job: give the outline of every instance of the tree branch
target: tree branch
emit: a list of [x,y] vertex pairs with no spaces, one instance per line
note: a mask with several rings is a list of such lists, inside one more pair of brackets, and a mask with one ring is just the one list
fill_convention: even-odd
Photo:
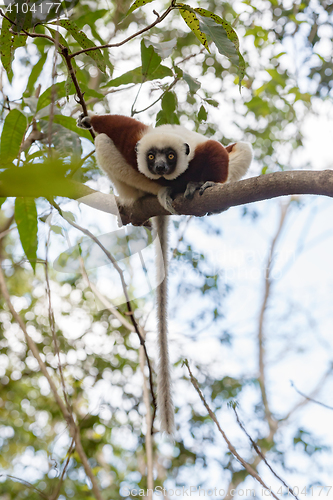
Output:
[[[225,184],[218,184],[206,190],[202,196],[196,193],[193,200],[186,200],[181,193],[176,196],[173,205],[178,214],[203,216],[209,212],[219,213],[231,207],[287,195],[294,195],[309,194],[333,197],[333,171],[329,170],[320,171],[299,170],[295,171],[278,172]],[[98,192],[87,186],[66,178],[47,178],[42,167],[26,169],[23,167],[19,169],[9,168],[0,175],[0,197],[44,197],[48,198],[59,196],[75,199],[81,198],[80,202],[99,210],[117,215],[117,208],[114,195],[110,195]],[[140,199],[131,206],[119,207],[123,224],[141,225],[150,218],[157,215],[165,215],[169,214],[160,204],[155,196],[148,195]],[[38,179],[34,174],[39,173]]]
[[250,435],[244,426],[239,417],[238,413],[236,409],[236,405],[231,406],[235,414],[237,422],[250,441],[252,445],[256,452],[265,463],[270,470],[273,474],[286,488],[289,496],[289,494],[293,495],[297,500],[299,500],[297,496],[293,491],[286,483],[275,471],[269,463],[257,444]]
[[142,345],[139,349],[139,360],[140,368],[142,373],[143,381],[142,388],[143,386],[143,399],[146,409],[146,423],[145,446],[146,451],[147,471],[147,480],[148,496],[148,500],[152,500],[153,498],[152,492],[153,492],[154,487],[153,464],[154,466],[153,451],[153,428],[154,422],[152,418],[148,384],[147,378],[145,374],[145,353]]
[[172,3],[161,16],[157,14],[157,18],[154,22],[123,40],[123,41],[116,43],[112,44],[108,44],[91,47],[74,52],[70,54],[70,58],[76,57],[78,55],[92,51],[107,48],[112,48],[119,47],[123,45],[134,38],[147,31],[148,31],[164,20],[171,11],[176,8],[173,4],[174,2]]
[[0,265],[0,288],[4,299],[14,319],[18,324],[23,332],[28,347],[37,361],[41,372],[49,383],[50,389],[59,408],[64,418],[69,426],[71,436],[75,441],[75,447],[83,465],[86,474],[89,478],[92,484],[92,490],[95,496],[96,500],[103,500],[95,477],[93,473],[82,445],[79,429],[72,416],[68,411],[67,406],[59,395],[57,388],[51,376],[48,371],[46,366],[40,355],[37,345],[30,336],[27,331],[26,326],[20,315],[16,311],[13,306],[10,297],[6,284],[5,277]]
[[[231,207],[287,195],[306,194],[321,195],[333,197],[333,171],[329,170],[319,171],[299,170],[297,171],[278,172],[230,183],[216,185],[206,190],[201,197],[197,192],[192,200],[187,200],[181,195],[177,195],[172,205],[178,214],[203,216],[210,212],[219,213]],[[168,215],[167,211],[161,206],[156,197],[148,196],[140,199],[130,207],[121,207],[121,214],[124,225],[131,222],[138,226],[151,217],[158,215]]]
[[270,431],[269,439],[275,434],[277,427],[277,423],[271,412],[268,401],[266,388],[265,365],[265,348],[264,323],[265,315],[270,297],[272,281],[271,276],[272,267],[276,245],[283,229],[287,213],[290,203],[289,203],[281,207],[280,221],[275,235],[272,241],[267,261],[265,272],[265,277],[264,294],[258,321],[258,353],[259,377],[258,377],[262,400],[264,406],[266,419],[269,425]]
[[201,391],[198,383],[196,379],[193,375],[190,368],[187,360],[185,360],[184,363],[188,370],[191,382],[197,392],[209,415],[217,427],[227,445],[228,448],[232,455],[237,459],[247,472],[261,484],[270,494],[275,500],[279,500],[278,498],[264,482],[258,474],[249,463],[246,462],[239,454],[224,432],[219,423],[216,416],[208,404],[203,395]]
[[127,285],[126,284],[123,271],[112,255],[102,244],[99,239],[88,230],[80,226],[70,219],[65,217],[59,205],[53,200],[51,203],[58,211],[61,216],[72,226],[93,240],[97,244],[107,257],[114,267],[120,278],[129,317],[132,323],[134,330],[138,337],[145,354],[149,373],[149,380],[152,402],[154,408],[153,419],[154,420],[157,404],[154,391],[153,377],[153,373],[145,342],[144,335],[135,318],[132,306],[128,293]]

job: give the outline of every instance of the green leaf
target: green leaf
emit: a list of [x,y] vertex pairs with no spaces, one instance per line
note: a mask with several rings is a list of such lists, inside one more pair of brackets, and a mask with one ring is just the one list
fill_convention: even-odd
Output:
[[[121,85],[130,84],[138,84],[143,82],[142,71],[142,67],[140,66],[130,71],[125,73],[119,77],[109,81],[103,88],[112,87],[117,87]],[[163,65],[159,65],[155,72],[151,75],[147,76],[145,81],[149,81],[157,79],[162,79],[166,77],[173,76],[171,69]]]
[[178,125],[180,123],[178,117],[175,113],[167,114],[163,109],[159,111],[156,118],[156,126],[162,125],[165,124],[176,124]]
[[185,80],[189,87],[190,93],[193,94],[194,94],[200,89],[201,85],[199,81],[192,77],[188,74],[184,72],[183,75],[184,80]]
[[[0,196],[22,197],[22,196],[34,198],[42,196],[47,198],[55,196],[67,196],[71,198],[76,196],[75,188],[77,189],[73,184],[72,180],[65,177],[72,165],[72,163],[65,162],[60,158],[56,156],[56,151],[53,150],[53,157],[50,159],[44,158],[44,162],[39,162],[26,164],[19,168],[13,164],[6,168],[0,170]],[[77,168],[77,160],[73,165]]]
[[268,102],[267,101],[262,99],[258,96],[254,96],[251,100],[245,103],[245,104],[249,110],[253,112],[257,116],[267,116],[271,114],[271,110]]
[[53,116],[53,122],[61,125],[67,129],[72,131],[76,133],[81,137],[85,138],[93,142],[93,139],[89,131],[78,127],[77,128],[76,121],[74,118],[58,114]]
[[80,83],[80,87],[86,98],[87,96],[91,97],[94,97],[102,100],[103,98],[104,100],[105,96],[104,94],[93,89],[88,87],[88,86],[81,82]]
[[68,220],[72,220],[70,221],[75,222],[76,218],[75,220],[75,214],[74,216],[73,212],[68,211],[64,211],[63,209],[62,213],[63,217]]
[[38,224],[37,215],[37,208],[34,199],[30,198],[16,198],[15,203],[15,219],[17,226],[21,243],[26,256],[30,263],[34,271],[35,271],[37,255],[37,246],[38,242],[37,237],[37,228]]
[[171,55],[174,48],[176,47],[177,43],[177,39],[171,39],[171,40],[164,42],[160,42],[158,43],[146,40],[146,46],[148,46],[148,44],[153,46],[156,53],[163,59]]
[[127,17],[131,13],[138,8],[143,6],[147,4],[148,3],[152,2],[154,0],[136,0],[132,5],[126,14]]
[[214,107],[217,107],[215,108],[219,107],[219,102],[213,99],[211,99],[207,98],[206,100],[205,98],[205,102],[206,102]]
[[12,47],[14,51],[18,48],[20,47],[24,47],[26,45],[27,41],[27,37],[21,36],[14,36],[13,38],[13,42]]
[[220,53],[225,56],[238,68],[239,86],[240,87],[245,74],[245,62],[239,50],[239,40],[236,32],[230,24],[219,16],[205,9],[197,8],[194,10],[201,16],[200,25],[201,30],[212,38]]
[[[30,2],[24,2],[21,0],[17,0],[11,3],[7,1],[8,7],[10,6],[14,7],[5,11],[7,16],[15,23],[12,28],[15,33],[19,33],[23,29],[27,29],[31,28],[32,24],[32,13],[30,9],[23,13],[22,4],[25,3],[32,3]],[[17,4],[17,7],[14,5]]]
[[57,41],[59,43],[66,47],[68,47],[68,44],[66,40],[61,34],[60,32],[50,28],[49,26],[46,26],[47,29],[50,33],[53,39]]
[[87,24],[92,30],[92,25],[94,25],[95,24],[97,20],[101,19],[110,12],[108,9],[100,9],[93,11],[92,12],[91,8],[87,5],[84,6],[87,7],[87,12],[85,13],[81,16],[76,18],[75,23],[76,21],[76,25],[81,29]]
[[[87,36],[83,31],[79,30],[76,24],[72,22],[67,19],[61,19],[56,22],[51,24],[58,24],[64,28],[70,33],[80,46],[83,49],[91,48],[96,46]],[[106,66],[103,55],[100,49],[95,49],[97,50],[92,50],[87,53],[95,62],[99,69],[105,74]]]
[[161,57],[156,53],[153,46],[148,44],[144,39],[141,42],[141,49],[142,71],[143,81],[146,81],[149,76],[153,74],[156,69],[160,66],[161,61]]
[[187,96],[187,97],[186,101],[193,106],[194,105],[196,104],[196,100],[194,96],[192,94],[188,93]]
[[221,24],[218,24],[213,20],[209,18],[202,18],[200,25],[202,30],[212,38],[218,49],[220,53],[228,58],[234,65],[239,66],[239,59],[235,45],[230,41],[225,30]]
[[162,108],[157,115],[156,121],[156,125],[169,124],[179,124],[179,119],[176,113],[177,103],[177,98],[174,93],[169,91],[164,94],[162,98],[161,103]]
[[198,118],[199,122],[206,121],[207,119],[207,112],[203,105],[200,108],[198,115]]
[[[53,97],[54,101],[55,100],[59,99],[68,95],[68,91],[66,89],[66,81],[62,81],[64,82],[57,83],[53,85],[47,89],[45,91],[39,98],[37,106],[37,111],[44,108],[45,107],[51,103]],[[75,92],[74,91],[74,86],[72,83],[71,88],[71,93]]]
[[55,234],[59,234],[63,235],[63,230],[60,226],[52,225],[51,224],[50,228]]
[[281,74],[275,69],[266,69],[267,72],[271,77],[274,82],[275,85],[280,85],[284,88],[286,85],[286,81],[287,77],[286,74]]
[[11,24],[7,19],[3,18],[2,21],[2,25],[0,35],[0,55],[2,64],[6,71],[10,82],[12,78],[12,71],[11,67],[12,57],[12,35],[9,31]]
[[177,104],[177,100],[176,95],[172,92],[166,92],[163,97],[161,102],[163,111],[167,113],[171,113],[175,111]]
[[65,96],[68,100],[69,95],[72,93],[73,86],[73,82],[71,77],[69,73],[68,72],[67,78],[65,84],[64,91],[65,89]]
[[34,85],[43,69],[47,57],[47,53],[43,54],[42,54],[39,60],[33,67],[30,74],[27,85],[26,90],[26,91],[29,95],[29,96],[33,93]]
[[206,36],[200,28],[200,24],[194,10],[187,5],[181,4],[183,6],[179,10],[185,22],[209,53],[208,41]]
[[8,114],[5,120],[2,132],[0,146],[0,161],[2,165],[8,164],[19,156],[20,147],[26,131],[27,123],[26,117],[17,109],[12,109]]
[[205,9],[201,8],[196,8],[195,11],[201,16],[206,18],[210,18],[217,24],[221,24],[226,32],[228,39],[234,44],[237,51],[239,50],[239,42],[238,37],[236,32],[229,22],[228,22],[219,16]]

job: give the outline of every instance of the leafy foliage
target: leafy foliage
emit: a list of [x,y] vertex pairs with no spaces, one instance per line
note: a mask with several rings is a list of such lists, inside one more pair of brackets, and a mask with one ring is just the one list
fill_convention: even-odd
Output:
[[[107,10],[102,2],[62,2],[67,9],[58,20],[51,12],[34,26],[35,16],[10,14],[1,21],[0,54],[4,77],[0,155],[1,259],[11,298],[61,394],[63,390],[49,314],[49,298],[45,290],[45,270],[48,264],[55,329],[66,393],[79,426],[82,443],[105,498],[124,499],[124,487],[146,488],[144,409],[137,337],[98,302],[81,273],[57,274],[50,264],[57,250],[73,245],[82,250],[83,242],[54,209],[73,197],[73,182],[96,182],[98,176],[89,132],[76,127],[75,118],[81,111],[79,91],[89,110],[137,115],[147,122],[182,124],[228,144],[237,136],[253,141],[260,173],[290,168],[293,155],[302,145],[302,125],[316,99],[332,96],[332,55],[322,52],[321,40],[332,42],[332,34],[325,35],[324,25],[333,28],[331,1],[287,4],[284,0],[267,0],[264,13],[260,0],[236,2],[209,1],[206,8],[169,1],[170,13],[146,32],[149,23],[161,20],[151,11],[161,5],[147,0],[115,0]],[[3,472],[25,479],[30,485],[1,476],[0,496],[7,500],[40,499],[39,491],[50,499],[66,467],[59,498],[92,498],[81,459],[71,444],[69,429],[2,296],[0,316],[0,374],[2,386],[0,398],[0,462]],[[231,290],[223,273],[184,232],[182,218],[174,223],[179,240],[174,249],[171,270],[172,317],[187,342],[215,339],[226,358],[193,363],[206,398],[219,415],[226,410],[226,401],[251,401],[248,405],[249,422],[260,447],[275,462],[285,466],[292,444],[302,456],[318,457],[326,449],[323,443],[295,422],[289,437],[281,438],[279,413],[270,428],[257,376],[245,367],[230,374],[224,367],[228,350],[238,341],[234,331],[225,325],[226,303]],[[166,450],[162,440],[155,439],[154,454],[158,461],[156,486],[174,480],[205,484],[205,471],[215,467],[231,488],[250,480],[231,455],[219,450],[210,454],[218,438],[212,423],[202,408],[190,401],[189,381],[180,368],[183,353],[177,352],[174,365],[181,402],[177,412],[180,438]],[[135,317],[143,326],[153,305],[139,293],[133,303]],[[222,223],[217,227],[208,220],[195,222],[213,242],[221,236]],[[130,263],[123,268],[131,293],[142,291],[135,280],[136,266]],[[108,270],[89,270],[89,280],[107,280]],[[289,44],[291,37],[302,49],[291,60]],[[246,441],[247,460],[257,467],[258,459]],[[116,311],[128,321],[128,312],[122,304]],[[47,263],[45,246],[49,238],[53,243]],[[102,217],[94,216],[94,222],[103,233]],[[254,335],[248,325],[241,342]],[[76,222],[79,210],[74,213],[65,217]],[[23,96],[16,96],[18,78]],[[106,296],[115,285],[108,281]],[[83,253],[78,252],[79,268]]]
[[15,205],[15,218],[22,246],[27,257],[34,271],[36,267],[37,253],[37,209],[34,200],[29,198],[16,198]]
[[21,145],[24,135],[26,131],[26,127],[27,123],[26,118],[23,113],[16,109],[12,109],[8,114],[4,123],[3,129],[1,137],[0,148],[0,161],[3,166],[8,164],[18,157]]

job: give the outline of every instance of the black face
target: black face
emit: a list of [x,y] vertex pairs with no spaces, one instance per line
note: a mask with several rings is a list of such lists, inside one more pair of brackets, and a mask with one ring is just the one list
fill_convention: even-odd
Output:
[[177,163],[177,153],[172,147],[160,149],[158,148],[152,148],[148,151],[146,156],[148,168],[151,173],[162,176],[167,175],[173,173],[176,167]]

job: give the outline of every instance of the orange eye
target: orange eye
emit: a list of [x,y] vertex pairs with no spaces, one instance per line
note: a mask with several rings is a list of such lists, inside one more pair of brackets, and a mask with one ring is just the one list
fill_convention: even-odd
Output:
[[149,160],[154,160],[155,156],[153,154],[149,154],[148,157]]
[[174,158],[174,154],[170,153],[168,156],[169,161],[170,160],[173,160]]

